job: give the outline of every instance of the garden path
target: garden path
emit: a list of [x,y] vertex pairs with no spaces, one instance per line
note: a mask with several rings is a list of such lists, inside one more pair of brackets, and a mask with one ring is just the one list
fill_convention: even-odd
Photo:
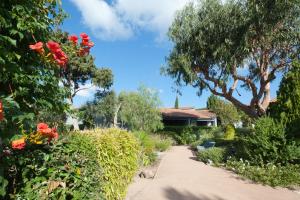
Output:
[[154,179],[135,179],[135,182],[130,185],[126,200],[300,200],[300,194],[283,188],[274,188],[253,183],[243,180],[233,173],[223,169],[206,165],[203,163],[195,160],[192,152],[185,146],[174,146],[171,150],[166,153],[161,162]]

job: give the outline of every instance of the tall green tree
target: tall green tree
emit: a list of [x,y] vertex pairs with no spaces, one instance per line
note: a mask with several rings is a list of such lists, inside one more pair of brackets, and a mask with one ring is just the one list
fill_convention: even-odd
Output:
[[159,110],[161,103],[158,96],[158,92],[152,89],[146,88],[145,86],[141,86],[138,90],[138,92],[122,92],[119,96],[119,100],[121,104],[120,115],[120,120],[127,126],[132,130],[155,131],[163,127],[161,114]]
[[236,123],[240,121],[240,116],[237,109],[235,107],[232,103],[223,100],[214,95],[211,95],[208,99],[207,104],[207,108],[211,110],[216,113],[217,116],[223,126]]
[[178,94],[176,97],[174,108],[177,109],[179,108],[179,103]]
[[281,121],[286,125],[287,131],[287,135],[294,136],[300,139],[300,103],[299,105],[300,99],[300,62],[294,62],[293,67],[283,78],[280,84],[279,89],[277,93],[277,98],[275,103],[270,108],[271,112],[271,116],[276,118]]
[[[167,66],[163,72],[175,79],[178,84],[185,83],[199,89],[200,93],[206,88],[213,94],[225,98],[250,116],[255,118],[265,114],[270,102],[270,83],[277,78],[277,73],[287,68],[291,67],[292,60],[297,56],[299,51],[300,33],[299,29],[300,21],[300,0],[254,0],[226,1],[225,3],[219,0],[202,0],[195,4],[189,4],[181,11],[177,15],[169,31],[169,36],[174,45],[174,47],[167,59]],[[239,99],[239,93],[237,89],[250,91],[252,96],[246,104]]]

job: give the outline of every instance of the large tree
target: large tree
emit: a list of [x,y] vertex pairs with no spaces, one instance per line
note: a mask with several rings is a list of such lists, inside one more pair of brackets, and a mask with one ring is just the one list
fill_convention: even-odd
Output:
[[141,86],[138,90],[138,92],[124,92],[120,93],[119,98],[119,102],[121,103],[120,116],[120,120],[127,126],[132,130],[155,131],[163,127],[161,114],[159,110],[161,103],[158,96],[158,92],[152,89],[146,88],[145,86]]
[[[168,58],[168,65],[163,71],[168,75],[175,79],[178,84],[185,83],[200,89],[200,94],[205,88],[215,95],[223,97],[252,117],[258,117],[265,114],[270,102],[270,83],[277,78],[277,73],[289,68],[293,59],[298,55],[300,38],[299,30],[300,12],[300,0],[253,0],[227,1],[223,3],[219,0],[205,0],[197,2],[199,4],[189,4],[183,10],[178,13],[169,31],[169,36],[174,45],[174,47]],[[252,95],[248,103],[241,102],[238,97],[240,93],[238,89],[246,89],[250,91]]]

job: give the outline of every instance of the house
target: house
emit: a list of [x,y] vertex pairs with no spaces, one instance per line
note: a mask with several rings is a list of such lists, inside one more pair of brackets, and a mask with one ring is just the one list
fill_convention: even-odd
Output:
[[173,126],[171,125],[178,126],[192,125],[197,126],[217,126],[217,118],[216,114],[212,112],[207,109],[195,109],[191,107],[183,107],[178,109],[172,108],[164,108],[160,109],[161,115],[162,113],[163,122],[165,126]]

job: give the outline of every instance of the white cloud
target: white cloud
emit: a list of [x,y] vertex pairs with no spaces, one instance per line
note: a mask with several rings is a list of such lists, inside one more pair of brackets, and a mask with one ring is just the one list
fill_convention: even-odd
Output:
[[174,15],[176,11],[184,7],[185,4],[193,0],[113,0],[111,4],[109,4],[103,0],[71,0],[81,12],[84,24],[88,26],[93,32],[97,36],[101,39],[108,40],[127,39],[134,35],[134,33],[140,30],[147,30],[158,34],[157,38],[161,40],[166,37],[166,33],[174,18]]
[[80,11],[82,15],[83,23],[89,27],[97,37],[104,40],[125,39],[129,38],[132,34],[131,29],[126,24],[122,22],[115,9],[115,8],[109,5],[103,0],[71,0],[77,7]]
[[[89,83],[90,84],[83,85],[85,86],[80,86],[80,89],[83,89],[81,90],[75,94],[78,96],[83,97],[90,97],[95,94],[97,89],[99,89],[99,88]],[[85,88],[87,89],[84,89]]]

